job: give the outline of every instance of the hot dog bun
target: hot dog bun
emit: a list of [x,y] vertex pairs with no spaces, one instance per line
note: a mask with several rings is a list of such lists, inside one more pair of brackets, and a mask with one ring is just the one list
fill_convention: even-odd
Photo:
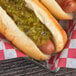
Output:
[[59,6],[55,0],[40,0],[40,2],[44,4],[53,15],[58,19],[64,20],[68,20],[73,18],[72,15],[72,14],[67,13],[63,11],[63,9]]
[[[10,41],[17,47],[21,50],[26,54],[31,57],[38,60],[45,60],[49,58],[50,56],[51,55],[47,55],[40,51],[40,50],[31,39],[27,37],[24,33],[25,32],[23,32],[17,27],[15,23],[2,7],[0,5],[0,32]],[[35,13],[37,17],[38,17],[43,24],[45,24],[45,25],[49,30],[52,34],[53,36],[56,48],[56,51],[54,52],[59,52],[63,49],[65,45],[67,40],[67,36],[65,32],[59,24],[50,13],[39,1],[35,0],[25,0],[26,3],[28,7],[32,9]]]

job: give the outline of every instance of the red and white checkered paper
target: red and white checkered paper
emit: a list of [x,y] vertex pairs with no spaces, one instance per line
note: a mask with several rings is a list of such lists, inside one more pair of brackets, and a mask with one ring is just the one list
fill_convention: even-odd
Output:
[[[72,68],[76,68],[76,20],[73,20],[69,21],[59,21],[60,23],[66,31],[68,35],[68,41],[63,51],[60,53],[53,55],[52,56],[48,61],[49,68],[52,68],[50,69],[55,70],[56,67],[61,67]],[[18,57],[25,57],[26,55],[20,51],[15,47],[14,46],[13,44],[12,44],[8,41],[1,35],[0,36],[0,60],[9,59],[15,58]]]

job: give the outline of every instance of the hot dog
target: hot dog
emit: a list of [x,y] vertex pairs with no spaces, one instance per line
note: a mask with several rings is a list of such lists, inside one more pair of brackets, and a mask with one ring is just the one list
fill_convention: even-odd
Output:
[[58,3],[64,11],[68,13],[72,13],[72,12],[76,11],[76,0],[60,0],[62,1],[58,0],[57,1]]
[[[57,2],[61,2],[61,0],[39,0],[42,4],[44,4],[44,6],[47,7],[51,14],[54,15],[57,19],[61,19],[61,20],[69,20],[73,18],[72,13],[66,13],[60,6]],[[61,3],[61,5],[63,4]],[[67,0],[64,1],[67,1]],[[56,1],[58,1],[56,2]],[[64,3],[65,3],[65,2]]]
[[18,48],[28,55],[29,56],[38,60],[45,60],[49,58],[51,54],[51,53],[55,52],[59,52],[63,49],[65,45],[67,40],[67,36],[65,32],[58,22],[55,19],[45,7],[37,0],[0,0],[0,33],[1,33],[10,41]]

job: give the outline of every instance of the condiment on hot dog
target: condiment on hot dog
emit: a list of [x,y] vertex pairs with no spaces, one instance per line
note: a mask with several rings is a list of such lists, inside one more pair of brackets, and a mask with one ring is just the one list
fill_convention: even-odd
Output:
[[[15,22],[20,29],[22,31],[27,34],[27,36],[31,38],[35,43],[37,46],[41,48],[41,51],[46,54],[50,54],[54,51],[55,51],[54,45],[52,41],[51,42],[52,36],[53,35],[51,35],[49,30],[45,27],[35,15],[32,10],[31,10],[24,6],[25,4],[24,0],[12,0],[14,1],[8,0],[0,0],[0,4],[5,11],[6,9],[6,13],[7,12],[10,17],[11,15],[11,17]],[[46,46],[42,49],[41,47],[43,47],[46,43]],[[48,48],[49,46],[49,50]]]

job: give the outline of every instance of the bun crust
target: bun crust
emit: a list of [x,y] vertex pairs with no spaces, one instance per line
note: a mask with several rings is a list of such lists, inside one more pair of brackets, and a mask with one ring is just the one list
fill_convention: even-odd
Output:
[[65,13],[62,9],[57,3],[55,0],[40,0],[40,2],[44,4],[49,10],[57,19],[68,20],[73,18],[72,15],[73,14]]

